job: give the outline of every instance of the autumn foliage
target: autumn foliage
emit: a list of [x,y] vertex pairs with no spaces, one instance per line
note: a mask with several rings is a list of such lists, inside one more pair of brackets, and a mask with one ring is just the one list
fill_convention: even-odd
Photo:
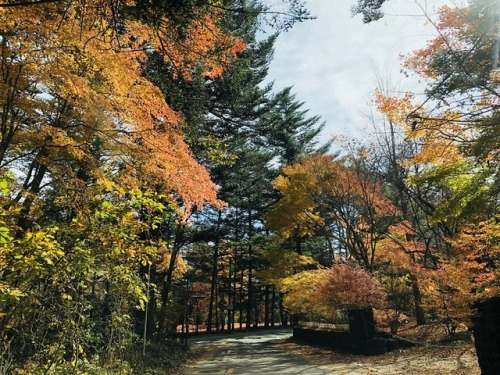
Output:
[[331,233],[340,244],[339,250],[339,258],[343,249],[345,252],[345,259],[353,258],[365,267],[370,268],[374,261],[377,243],[388,228],[397,210],[390,200],[385,198],[378,183],[347,166],[345,161],[336,160],[331,156],[313,156],[284,169],[283,174],[276,179],[275,188],[280,191],[283,198],[268,211],[267,224],[282,238],[304,238],[320,233]]
[[385,291],[385,311],[391,329],[398,330],[398,317],[414,313],[414,309],[424,309],[428,318],[443,323],[450,334],[470,318],[472,301],[497,294],[498,274],[497,224],[498,218],[498,117],[498,82],[495,78],[498,54],[491,60],[496,38],[497,20],[491,16],[493,2],[473,2],[462,8],[441,7],[436,22],[431,20],[439,35],[423,48],[404,58],[405,73],[418,75],[428,83],[427,100],[420,103],[412,92],[393,97],[376,89],[373,102],[386,124],[385,138],[379,144],[384,150],[359,151],[343,158],[313,157],[286,168],[274,184],[283,198],[269,210],[267,222],[284,244],[291,238],[306,240],[327,235],[335,245],[332,258],[345,251],[345,256],[373,273]]
[[130,345],[131,315],[136,309],[143,309],[149,298],[145,280],[138,270],[152,264],[159,258],[177,258],[167,240],[151,234],[169,220],[186,223],[194,208],[209,203],[219,205],[217,190],[206,169],[195,158],[185,141],[180,125],[181,116],[167,104],[168,98],[143,75],[144,64],[153,53],[161,54],[173,75],[192,80],[196,71],[211,79],[218,78],[231,59],[245,48],[245,44],[219,27],[220,12],[199,8],[189,19],[175,20],[163,9],[155,9],[149,16],[140,2],[58,1],[32,5],[0,6],[0,178],[1,184],[0,229],[0,312],[1,362],[16,367],[23,360],[27,373],[48,372],[72,362],[77,364],[94,353],[105,363]]
[[[392,244],[387,242],[380,252],[384,259],[411,273],[420,280],[427,312],[447,327],[448,332],[454,332],[459,322],[466,323],[473,312],[471,308],[472,302],[498,294],[497,230],[498,214],[498,165],[496,155],[498,151],[498,82],[496,78],[498,62],[497,40],[498,20],[495,16],[497,2],[470,1],[465,7],[442,6],[436,20],[431,21],[439,35],[422,48],[404,58],[404,66],[409,74],[416,74],[428,83],[427,100],[419,103],[412,94],[397,97],[385,95],[380,91],[375,92],[375,104],[390,124],[404,134],[406,144],[411,151],[400,162],[407,172],[406,185],[411,200],[418,198],[428,223],[417,217],[412,220],[413,233],[407,233]],[[426,237],[424,229],[435,234]]]
[[384,296],[384,292],[375,278],[368,272],[353,264],[334,264],[331,268],[326,271],[323,278],[318,286],[318,295],[322,302],[332,309],[345,309],[355,307],[382,307]]
[[[410,92],[396,97],[382,90],[375,91],[373,102],[387,130],[378,146],[348,143],[348,153],[330,154],[314,140],[322,128],[317,117],[307,118],[289,88],[271,95],[272,85],[264,85],[274,40],[257,41],[258,13],[269,8],[264,4],[241,1],[145,1],[65,0],[25,3],[1,2],[0,14],[0,372],[35,373],[90,373],[115,366],[118,358],[125,364],[138,339],[165,341],[183,320],[202,319],[208,329],[232,329],[238,319],[241,328],[291,320],[294,314],[320,321],[337,319],[340,309],[374,306],[394,334],[409,316],[442,324],[450,335],[469,322],[473,302],[499,294],[499,169],[498,51],[492,62],[491,51],[498,47],[498,21],[489,2],[474,1],[462,8],[442,7],[434,24],[440,35],[402,61],[407,74],[416,74],[428,84],[425,102]],[[300,1],[288,1],[298,20],[308,16]],[[197,293],[196,308],[191,298]]]

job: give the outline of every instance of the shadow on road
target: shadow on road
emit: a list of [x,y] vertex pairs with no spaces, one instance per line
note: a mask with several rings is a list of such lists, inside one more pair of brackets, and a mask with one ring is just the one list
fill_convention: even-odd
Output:
[[205,374],[283,374],[295,374],[322,375],[332,373],[319,366],[310,363],[303,358],[283,350],[280,343],[292,336],[292,328],[283,328],[268,331],[238,332],[231,334],[208,335],[190,338],[187,343],[194,348],[204,348],[204,355],[197,361],[186,368],[184,375]]

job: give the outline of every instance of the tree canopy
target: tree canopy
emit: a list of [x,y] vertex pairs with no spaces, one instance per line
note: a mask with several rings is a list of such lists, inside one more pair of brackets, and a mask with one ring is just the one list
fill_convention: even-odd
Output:
[[[409,92],[395,97],[382,88],[374,91],[373,104],[381,117],[372,123],[378,128],[372,144],[346,139],[335,155],[329,150],[334,142],[320,140],[325,123],[296,98],[292,86],[276,91],[267,76],[275,41],[295,23],[311,18],[301,1],[194,0],[153,2],[131,1],[32,0],[0,2],[0,338],[0,368],[11,373],[59,373],[103,371],[140,372],[134,361],[137,343],[162,345],[186,326],[218,331],[284,324],[300,318],[338,322],[348,307],[371,307],[394,334],[408,317],[423,325],[427,321],[442,323],[451,335],[472,316],[471,302],[499,295],[499,201],[498,20],[493,10],[497,3],[472,0],[462,8],[442,7],[434,24],[439,36],[403,59],[403,69],[428,83],[424,100]],[[361,1],[352,9],[368,22],[381,18],[383,1]],[[271,25],[275,31],[268,36],[260,32]]]

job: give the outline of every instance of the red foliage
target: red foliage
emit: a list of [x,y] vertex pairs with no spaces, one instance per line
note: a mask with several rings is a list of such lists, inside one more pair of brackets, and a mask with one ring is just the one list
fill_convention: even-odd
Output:
[[381,305],[384,300],[384,294],[376,279],[367,271],[353,264],[336,264],[326,271],[324,281],[318,287],[319,296],[322,298],[323,302],[336,308],[353,307],[364,307],[371,306],[376,307]]

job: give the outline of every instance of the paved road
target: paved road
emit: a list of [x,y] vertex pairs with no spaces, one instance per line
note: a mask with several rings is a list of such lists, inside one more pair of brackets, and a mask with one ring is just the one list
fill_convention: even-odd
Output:
[[238,332],[227,336],[204,336],[190,339],[188,343],[194,347],[199,346],[207,349],[204,355],[195,363],[186,368],[184,375],[205,374],[233,374],[237,375],[256,374],[262,375],[271,374],[289,374],[320,375],[333,374],[324,367],[312,364],[301,358],[280,349],[279,342],[293,336],[290,328],[277,330],[242,333]]

